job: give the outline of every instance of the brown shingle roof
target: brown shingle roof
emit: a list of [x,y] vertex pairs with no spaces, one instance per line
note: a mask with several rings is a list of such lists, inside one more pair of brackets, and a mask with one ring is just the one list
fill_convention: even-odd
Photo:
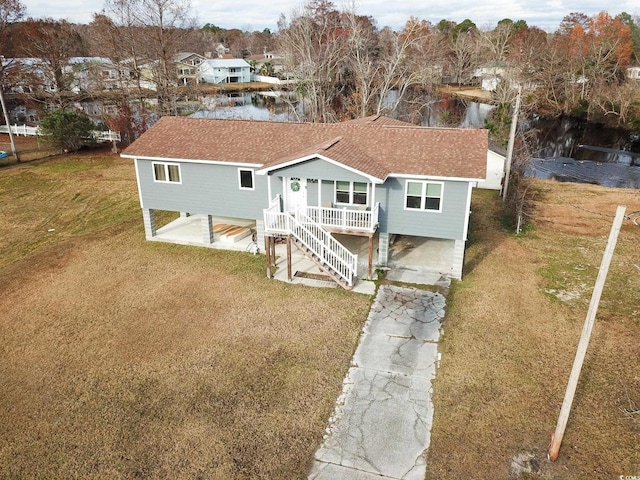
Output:
[[389,174],[400,174],[481,179],[485,177],[488,139],[487,131],[483,129],[441,129],[412,126],[402,123],[402,127],[363,121],[328,124],[266,122],[243,120],[223,120],[176,117],[164,117],[124,151],[123,156],[132,157],[195,160],[252,164],[271,168],[318,152],[338,162],[377,178],[384,179]]

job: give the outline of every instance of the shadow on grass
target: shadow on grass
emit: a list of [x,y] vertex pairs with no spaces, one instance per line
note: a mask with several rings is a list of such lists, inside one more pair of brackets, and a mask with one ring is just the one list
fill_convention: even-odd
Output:
[[471,204],[472,212],[470,218],[469,232],[465,255],[465,263],[463,269],[465,275],[470,274],[504,239],[509,234],[505,228],[503,219],[505,214],[503,204],[497,192],[490,190],[474,190]]

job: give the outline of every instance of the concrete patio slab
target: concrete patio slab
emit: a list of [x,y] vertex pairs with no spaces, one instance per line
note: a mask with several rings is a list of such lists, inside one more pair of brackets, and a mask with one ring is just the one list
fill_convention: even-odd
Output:
[[436,373],[437,347],[445,305],[443,294],[383,284],[379,290],[371,309],[349,371],[343,383],[343,391],[337,402],[322,444],[316,453],[314,463],[308,478],[312,480],[337,479],[367,480],[371,478],[397,480],[423,480],[426,470],[425,453],[429,445],[433,411],[431,399],[432,383]]

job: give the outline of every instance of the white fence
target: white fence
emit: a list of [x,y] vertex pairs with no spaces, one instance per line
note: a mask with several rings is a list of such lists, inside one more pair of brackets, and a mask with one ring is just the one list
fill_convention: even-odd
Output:
[[0,133],[4,133],[9,134],[9,128],[11,128],[11,133],[12,133],[18,136],[34,136],[38,135],[38,127],[31,127],[24,125],[13,125],[9,126],[5,125],[0,125]]
[[[24,125],[0,125],[0,133],[9,134],[9,127],[12,134],[19,136],[36,136],[40,135],[38,127],[32,127]],[[92,131],[91,135],[94,140],[98,142],[113,141],[121,141],[121,136],[119,132],[109,130],[107,131]]]
[[253,81],[258,82],[268,83],[278,85],[282,85],[295,84],[296,80],[292,79],[284,80],[275,77],[253,74]]

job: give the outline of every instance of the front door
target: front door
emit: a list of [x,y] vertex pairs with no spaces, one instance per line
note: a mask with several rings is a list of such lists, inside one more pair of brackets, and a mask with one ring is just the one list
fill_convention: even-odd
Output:
[[285,179],[285,198],[286,210],[290,212],[295,212],[297,208],[306,208],[307,204],[307,183],[306,179],[295,177],[291,177]]

